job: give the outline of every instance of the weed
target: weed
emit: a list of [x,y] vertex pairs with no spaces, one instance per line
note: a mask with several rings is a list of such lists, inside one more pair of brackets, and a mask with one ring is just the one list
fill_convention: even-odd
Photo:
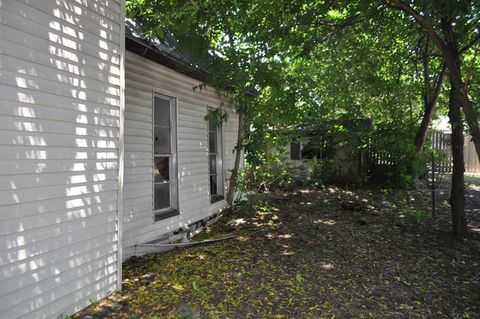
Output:
[[192,287],[194,292],[200,299],[207,300],[208,298],[207,294],[197,285],[196,281],[193,281],[192,283]]
[[95,306],[99,304],[99,301],[93,298],[91,298],[89,299],[89,303],[91,306]]
[[297,285],[297,288],[303,293],[305,292],[304,287],[304,282],[305,280],[300,273],[297,273],[295,277]]

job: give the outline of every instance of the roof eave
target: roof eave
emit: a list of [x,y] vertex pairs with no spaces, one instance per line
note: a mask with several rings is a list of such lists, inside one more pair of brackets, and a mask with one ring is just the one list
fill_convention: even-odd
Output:
[[127,35],[125,42],[127,50],[140,55],[148,59],[158,63],[176,71],[192,78],[200,81],[204,83],[208,82],[211,75],[201,70],[196,69],[190,65],[186,64],[183,62],[177,60],[172,57],[167,55],[143,42],[143,41],[132,38]]

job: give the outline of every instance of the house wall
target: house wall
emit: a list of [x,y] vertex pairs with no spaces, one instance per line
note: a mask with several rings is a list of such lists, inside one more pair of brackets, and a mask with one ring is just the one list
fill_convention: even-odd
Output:
[[[136,253],[135,245],[147,242],[213,214],[226,204],[224,200],[211,205],[209,195],[208,160],[208,134],[206,116],[208,107],[218,107],[222,104],[211,87],[195,91],[193,89],[199,82],[134,53],[126,51],[126,70],[125,79],[126,83],[125,130],[125,175],[123,240],[124,258]],[[157,92],[177,99],[178,175],[179,215],[162,221],[154,222],[153,205],[152,171],[153,165],[152,93]],[[230,118],[223,125],[223,165],[226,188],[230,177],[229,170],[233,167],[234,155],[233,151],[237,136],[238,119],[233,110],[227,109]]]
[[119,159],[118,155],[120,115],[121,53],[123,14],[121,0],[7,0],[0,3],[0,318],[55,318],[72,313],[87,305],[91,299],[99,299],[117,288],[117,198]]

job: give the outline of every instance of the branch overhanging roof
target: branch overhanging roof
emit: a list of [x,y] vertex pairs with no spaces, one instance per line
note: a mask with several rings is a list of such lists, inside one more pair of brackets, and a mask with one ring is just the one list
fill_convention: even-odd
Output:
[[211,75],[205,66],[199,65],[191,55],[178,49],[178,42],[174,35],[166,31],[164,38],[154,40],[148,39],[142,31],[139,23],[131,19],[126,18],[125,24],[126,49],[177,71],[205,83]]

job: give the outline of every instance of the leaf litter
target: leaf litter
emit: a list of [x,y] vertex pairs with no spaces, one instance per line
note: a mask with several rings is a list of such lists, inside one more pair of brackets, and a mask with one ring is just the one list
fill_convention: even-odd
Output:
[[444,198],[438,198],[437,218],[433,220],[430,215],[429,195],[415,191],[351,190],[332,187],[326,189],[308,189],[291,192],[254,195],[193,239],[198,241],[236,234],[237,238],[205,246],[198,246],[132,258],[124,264],[123,289],[77,313],[73,318],[302,318],[480,318],[480,217],[478,213],[480,194],[479,188],[469,190],[467,215],[470,230],[465,239],[458,241],[451,238],[449,212]]

